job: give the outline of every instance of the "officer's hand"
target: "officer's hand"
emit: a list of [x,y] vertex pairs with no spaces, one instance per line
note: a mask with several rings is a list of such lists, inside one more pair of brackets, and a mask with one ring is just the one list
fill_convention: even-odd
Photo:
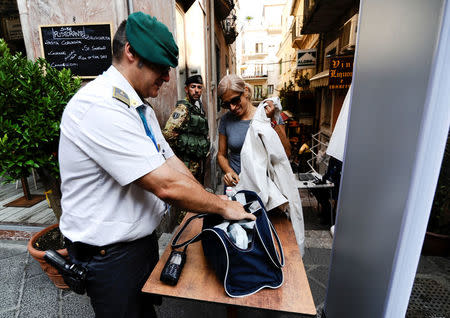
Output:
[[240,180],[238,175],[233,171],[225,174],[223,178],[224,184],[227,186],[232,186],[232,187],[237,185],[237,184]]
[[223,202],[226,204],[225,210],[222,214],[222,218],[229,220],[240,220],[245,219],[252,220],[256,220],[256,217],[252,214],[245,211],[241,203],[234,201],[228,200]]
[[218,195],[220,199],[221,198],[223,200],[229,200],[227,195]]

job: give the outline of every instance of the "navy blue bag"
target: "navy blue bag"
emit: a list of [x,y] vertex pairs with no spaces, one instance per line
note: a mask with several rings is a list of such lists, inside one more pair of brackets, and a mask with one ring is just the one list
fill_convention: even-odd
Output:
[[[247,212],[253,213],[256,217],[255,225],[251,232],[251,242],[246,249],[239,248],[222,228],[215,227],[225,221],[221,216],[213,214],[200,214],[189,218],[172,241],[172,249],[182,247],[201,239],[205,257],[216,273],[220,281],[223,281],[225,292],[231,297],[243,297],[253,294],[266,287],[271,288],[279,288],[283,283],[283,275],[284,257],[281,243],[274,227],[268,218],[264,206],[255,192],[242,190],[233,197],[243,204]],[[177,242],[181,234],[191,221],[197,218],[203,218],[202,232],[186,242],[179,244]],[[278,246],[279,254],[276,248],[274,238]]]

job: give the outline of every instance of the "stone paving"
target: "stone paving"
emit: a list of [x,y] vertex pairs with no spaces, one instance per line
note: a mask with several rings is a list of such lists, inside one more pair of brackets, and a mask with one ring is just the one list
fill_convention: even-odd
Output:
[[[39,265],[28,253],[26,248],[27,240],[26,236],[17,235],[7,240],[0,236],[0,318],[37,317],[84,317],[89,318],[94,316],[87,296],[57,289],[41,269]],[[420,317],[450,317],[450,258],[422,256],[419,264],[407,317],[411,318]],[[302,199],[304,207],[305,229],[305,255],[303,260],[315,304],[320,318],[326,294],[326,289],[331,253],[332,238],[329,231],[329,226],[321,224],[317,216],[315,199],[307,198],[302,192]],[[219,318],[228,316],[224,305],[168,298],[164,298],[162,306],[157,307],[158,317],[210,317]],[[286,313],[276,313],[263,310],[238,308],[237,313],[238,317],[280,317],[287,318],[300,316]],[[161,254],[169,242],[172,234],[163,232],[159,240]],[[34,232],[38,229],[29,226],[14,227],[15,230],[20,229],[30,233]]]
[[[84,317],[89,318],[94,316],[87,296],[57,289],[41,269],[39,265],[28,253],[26,247],[26,241],[0,240],[0,281],[1,285],[0,318],[37,317],[54,317],[75,318]],[[449,317],[448,307],[450,276],[450,258],[430,257],[421,257],[415,281],[425,282],[428,286],[432,283],[434,290],[442,293],[440,304],[433,304],[434,308],[418,308],[417,304],[411,303],[407,317]],[[304,263],[311,290],[318,312],[319,318],[325,297],[331,250],[326,248],[314,247],[325,243],[318,240],[307,239],[307,246],[304,258]],[[226,307],[223,305],[169,298],[165,298],[162,305],[157,308],[159,317],[226,317]],[[287,318],[300,316],[284,313],[275,313],[262,310],[238,308],[238,317],[280,317]],[[171,234],[163,234],[160,239],[160,254],[169,241]],[[419,289],[417,298],[421,305],[427,297]],[[433,315],[424,315],[427,311]],[[438,297],[434,293],[431,297]],[[439,316],[439,312],[444,314]]]
[[[19,240],[0,240],[0,269],[2,300],[0,304],[0,318],[19,317],[27,318],[32,317],[94,317],[89,301],[87,296],[57,289],[42,270],[37,262],[28,254],[26,246],[27,241]],[[314,300],[319,309],[323,306],[323,301],[325,297],[326,283],[330,253],[329,249],[311,247],[306,249],[304,261]],[[160,317],[226,317],[226,309],[224,305],[220,305],[173,299],[164,299],[163,304],[157,308]],[[238,309],[239,316],[252,317],[268,315],[269,313],[260,310]],[[164,233],[160,238],[160,255],[171,239],[171,234]],[[277,315],[270,313],[269,317],[298,317],[298,315],[281,314]],[[307,245],[316,246],[323,244],[316,240],[307,240]]]

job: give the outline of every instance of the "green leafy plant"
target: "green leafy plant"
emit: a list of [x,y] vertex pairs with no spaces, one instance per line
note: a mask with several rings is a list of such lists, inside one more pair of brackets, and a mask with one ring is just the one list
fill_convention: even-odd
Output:
[[438,181],[428,224],[427,229],[430,232],[445,235],[450,235],[450,133],[447,139],[447,141]]
[[284,87],[280,89],[279,93],[280,101],[282,105],[283,110],[288,110],[292,112],[296,112],[297,96],[298,98],[297,93],[295,89],[294,83],[290,80],[288,84],[284,83]]
[[[0,175],[6,183],[29,176],[32,167],[46,180],[52,180],[58,184],[59,176],[57,153],[59,137],[59,125],[63,110],[69,100],[79,88],[82,80],[73,77],[70,70],[64,69],[60,71],[52,67],[45,59],[39,58],[34,62],[29,60],[20,53],[12,55],[4,40],[0,38]],[[53,191],[59,193],[58,186]],[[45,190],[50,190],[48,185]]]
[[305,90],[309,88],[310,84],[309,75],[309,73],[307,73],[304,75],[300,74],[296,79],[296,82],[299,87]]

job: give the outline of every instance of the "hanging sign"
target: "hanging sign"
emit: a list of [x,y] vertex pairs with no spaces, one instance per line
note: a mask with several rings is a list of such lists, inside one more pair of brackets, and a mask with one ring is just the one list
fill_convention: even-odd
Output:
[[44,26],[40,26],[40,34],[42,53],[46,60],[54,67],[58,69],[69,68],[74,75],[86,78],[92,78],[99,75],[109,68],[112,62],[112,37],[111,24],[106,24],[96,23],[94,24],[51,25]]
[[344,89],[349,88],[352,81],[353,68],[353,64],[354,56],[346,56],[344,57],[334,57],[330,59],[329,77],[329,81],[328,88],[331,89]]
[[302,69],[313,68],[316,66],[317,50],[318,49],[308,49],[306,50],[298,50],[297,53],[297,69]]

